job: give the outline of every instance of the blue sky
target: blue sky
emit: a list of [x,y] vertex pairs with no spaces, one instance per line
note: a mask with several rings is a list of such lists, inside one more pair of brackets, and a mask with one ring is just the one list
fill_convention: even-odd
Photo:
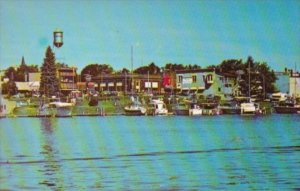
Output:
[[163,66],[167,63],[196,64],[204,67],[213,64],[218,64],[227,59],[246,59],[250,54],[256,61],[267,62],[274,70],[282,70],[286,67],[293,68],[297,65],[298,71],[300,67],[300,0],[272,0],[257,1],[239,0],[229,1],[214,0],[210,1],[202,0],[195,1],[187,0],[174,1],[168,0],[140,0],[136,1],[122,0],[105,1],[99,0],[47,0],[43,1],[33,0],[0,0],[0,69],[13,65],[19,65],[23,55],[27,64],[34,64],[41,65],[48,45],[52,46],[53,38],[53,32],[57,27],[64,31],[64,46],[54,50],[58,61],[64,62],[69,65],[78,67],[79,71],[86,65],[94,63],[105,64],[110,64],[114,69],[118,70],[124,67],[131,69],[131,58],[130,47],[133,46],[134,68],[153,62],[159,66]]

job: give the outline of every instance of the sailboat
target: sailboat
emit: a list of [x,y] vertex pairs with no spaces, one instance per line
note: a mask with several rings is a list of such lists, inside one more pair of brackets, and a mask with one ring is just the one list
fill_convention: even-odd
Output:
[[258,111],[257,107],[251,100],[251,88],[250,73],[251,73],[250,68],[250,61],[249,64],[249,74],[248,78],[249,84],[249,97],[247,101],[248,102],[241,103],[240,110],[241,115],[254,115],[258,113],[257,111]]
[[147,111],[148,110],[144,107],[142,105],[139,101],[138,98],[134,98],[132,95],[131,99],[132,103],[124,108],[125,114],[125,115],[130,116],[136,116],[145,115]]
[[[127,106],[124,107],[125,115],[131,116],[135,116],[146,115],[147,109],[145,107],[144,108],[140,102],[139,103],[138,97],[134,97],[133,94],[133,86],[132,84],[131,91],[131,104]],[[131,46],[131,80],[133,83],[133,49]]]

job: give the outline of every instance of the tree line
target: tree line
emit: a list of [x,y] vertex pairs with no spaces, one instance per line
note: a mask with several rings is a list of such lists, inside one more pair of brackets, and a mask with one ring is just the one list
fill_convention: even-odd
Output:
[[[239,82],[242,93],[247,94],[249,93],[249,84],[251,88],[251,93],[255,93],[257,90],[258,82],[262,82],[264,83],[259,85],[264,87],[265,92],[270,93],[276,91],[274,84],[276,77],[274,71],[270,68],[266,62],[261,62],[255,61],[250,55],[245,62],[240,59],[230,59],[222,61],[219,65],[211,65],[203,69],[213,68],[221,72],[239,76]],[[58,92],[59,84],[56,74],[56,69],[60,67],[67,67],[67,65],[63,63],[56,63],[55,56],[50,46],[48,46],[46,50],[44,61],[40,69],[41,73],[40,92],[48,96],[53,95]],[[23,56],[20,66],[16,69],[13,67],[9,67],[5,72],[3,78],[9,78],[10,81],[2,84],[3,92],[12,95],[16,93],[17,91],[14,81],[26,81],[26,75],[31,72],[38,72],[39,70],[38,65],[26,65]],[[131,72],[138,74],[161,74],[166,71],[173,72],[180,70],[188,70],[201,69],[202,67],[196,64],[186,64],[168,63],[161,67],[157,66],[153,61],[150,64],[136,68]],[[124,68],[118,71],[114,70],[114,68],[108,64],[103,64],[93,63],[95,64],[90,64],[84,67],[81,72],[81,80],[85,82],[85,75],[97,76],[105,74],[127,74],[131,73],[130,69]],[[251,79],[250,84],[248,78],[249,74],[251,75]]]

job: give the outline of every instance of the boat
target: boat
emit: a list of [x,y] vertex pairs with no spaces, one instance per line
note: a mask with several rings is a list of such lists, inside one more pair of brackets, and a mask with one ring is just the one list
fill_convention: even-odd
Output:
[[50,102],[48,107],[53,109],[54,110],[52,116],[59,117],[71,117],[72,115],[72,109],[74,105],[73,103],[64,102],[58,101],[53,101],[55,102]]
[[125,110],[125,115],[130,116],[137,116],[146,115],[147,109],[144,107],[142,105],[138,100],[139,99],[133,97],[133,96],[131,97],[132,103],[130,105],[126,106],[125,105],[124,112]]
[[221,113],[218,107],[218,104],[213,102],[209,102],[205,103],[201,103],[200,106],[202,109],[202,115],[220,115]]
[[300,104],[297,104],[296,101],[294,101],[290,100],[292,101],[279,102],[275,107],[274,105],[274,109],[276,113],[285,114],[293,114],[300,113]]
[[[124,107],[125,115],[130,116],[137,116],[146,115],[147,109],[144,107],[142,105],[139,101],[137,97],[135,98],[134,99],[133,93],[134,91],[132,86],[131,88],[131,104],[127,106]],[[133,48],[131,45],[131,81],[133,81]]]
[[255,115],[257,110],[256,109],[255,104],[251,102],[247,102],[245,103],[241,103],[240,111],[241,115]]
[[254,103],[251,99],[251,82],[250,77],[251,77],[250,73],[251,73],[250,63],[249,61],[249,66],[248,79],[249,77],[248,82],[249,84],[248,97],[244,97],[246,98],[246,102],[241,103],[240,108],[240,114],[243,115],[255,115],[261,113],[259,108],[257,104]]
[[188,116],[189,114],[189,108],[188,104],[184,103],[179,103],[175,105],[173,109],[174,114],[177,115],[183,115]]
[[193,104],[195,103],[191,104],[191,106],[189,110],[189,115],[192,116],[202,115],[203,113],[203,109],[197,104]]
[[147,109],[147,115],[167,115],[168,113],[168,111],[166,105],[162,100],[156,99],[152,99]]
[[232,102],[227,102],[229,103],[224,103],[218,106],[218,108],[222,114],[240,114],[241,110],[240,106],[236,103]]

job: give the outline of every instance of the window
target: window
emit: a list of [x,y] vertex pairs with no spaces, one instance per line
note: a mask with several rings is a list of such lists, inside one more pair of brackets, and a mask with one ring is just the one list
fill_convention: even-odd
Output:
[[218,91],[221,92],[221,88],[219,86]]
[[198,76],[194,75],[192,77],[192,82],[195,83],[197,82],[197,77]]
[[182,76],[178,76],[178,82],[181,83],[182,83],[183,76],[182,78]]

